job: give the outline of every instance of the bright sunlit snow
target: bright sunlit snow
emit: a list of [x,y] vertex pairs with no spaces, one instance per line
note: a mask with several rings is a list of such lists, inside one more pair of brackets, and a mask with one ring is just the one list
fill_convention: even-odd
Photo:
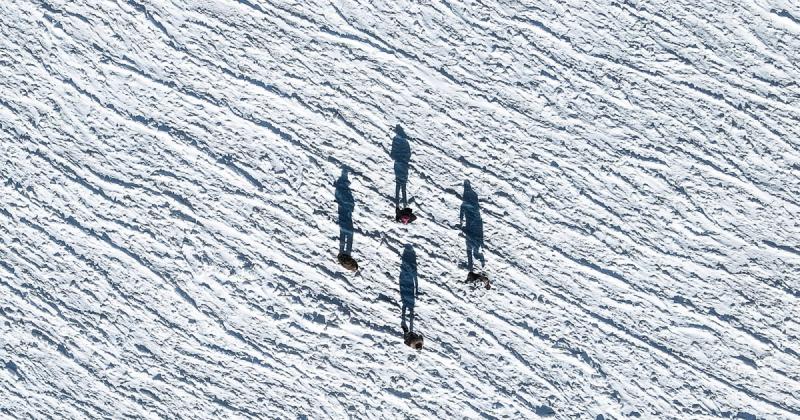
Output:
[[[800,401],[800,5],[792,0],[693,1],[327,0],[4,0],[0,2],[0,418],[538,418],[799,418]],[[395,204],[404,194],[418,219],[407,225],[395,221]],[[421,351],[404,344],[402,315],[424,339]],[[464,282],[470,267],[489,276],[491,288]],[[360,270],[349,272],[336,259],[349,248]]]

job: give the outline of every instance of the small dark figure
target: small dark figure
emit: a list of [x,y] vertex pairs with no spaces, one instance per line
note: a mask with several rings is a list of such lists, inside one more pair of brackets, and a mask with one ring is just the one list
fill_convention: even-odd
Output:
[[356,261],[348,254],[340,253],[337,257],[338,262],[346,269],[352,271],[358,271],[358,265]]
[[408,224],[416,220],[418,218],[413,214],[413,210],[407,207],[402,209],[396,209],[396,221],[404,224]]
[[477,287],[478,283],[482,283],[487,290],[491,288],[491,284],[486,274],[482,273],[477,273],[470,271],[465,282],[472,285],[473,287]]
[[485,260],[481,251],[484,243],[483,236],[483,225],[481,216],[478,196],[472,188],[469,180],[464,180],[464,187],[463,202],[460,209],[459,224],[462,228],[466,239],[467,269],[472,271],[474,266],[473,257],[478,259],[481,263],[481,267],[485,265]]
[[395,204],[396,208],[400,208],[401,197],[403,207],[407,207],[407,200],[406,185],[408,180],[409,164],[411,153],[410,145],[407,137],[402,127],[398,124],[395,128],[395,135],[392,143],[390,155],[394,162],[394,171],[396,180],[395,199]]
[[402,325],[403,331],[404,343],[410,347],[417,350],[421,350],[423,346],[423,335],[410,331],[404,324]]

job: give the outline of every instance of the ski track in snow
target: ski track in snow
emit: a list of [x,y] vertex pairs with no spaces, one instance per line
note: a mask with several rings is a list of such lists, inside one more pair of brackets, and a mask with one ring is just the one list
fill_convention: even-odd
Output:
[[[690,2],[532,2],[452,0],[429,2],[390,1],[176,0],[9,0],[0,3],[0,411],[12,418],[196,418],[219,417],[280,418],[528,418],[711,417],[800,418],[800,7],[790,1]],[[473,290],[464,284],[465,241],[458,219],[465,179],[477,191],[484,228],[486,267],[496,288]],[[419,273],[415,328],[425,336],[426,348],[417,353],[402,344],[398,282],[402,249],[408,243],[416,250]],[[389,152],[396,123],[408,133],[412,153],[408,193],[421,219],[408,228],[391,223],[395,177]],[[339,233],[333,184],[347,166],[355,205],[354,254],[362,269],[353,276],[335,263]]]

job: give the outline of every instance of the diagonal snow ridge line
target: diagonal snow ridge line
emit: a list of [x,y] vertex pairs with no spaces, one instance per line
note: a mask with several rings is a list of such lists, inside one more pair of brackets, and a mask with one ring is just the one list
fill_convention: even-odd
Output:
[[[680,82],[683,83],[690,87],[692,87],[694,86],[690,84],[686,84],[686,82]],[[543,27],[543,25],[539,24],[541,25],[535,25],[533,26],[539,27]],[[777,136],[781,136],[777,133],[775,133],[773,130],[773,134],[777,134],[775,135]],[[559,39],[560,39],[564,40],[561,37],[555,36]],[[551,30],[549,33],[552,35],[553,35]],[[646,70],[642,70],[636,69],[639,71],[644,71]],[[521,19],[516,17],[515,17],[515,19]],[[659,75],[657,75],[653,73],[653,75],[657,76]],[[765,128],[772,130],[768,127]],[[598,58],[602,58],[600,57],[595,57]],[[782,138],[782,137],[783,136],[779,137]],[[617,64],[619,64],[618,62]],[[731,106],[733,106],[732,104]],[[790,145],[791,147],[791,144]]]
[[[669,352],[671,356],[675,357],[683,363],[690,367],[711,377],[716,379],[720,379],[720,382],[739,390],[743,390],[738,385],[732,384],[723,378],[719,378],[694,365],[692,362],[688,361],[673,353],[665,346],[649,339],[644,339],[633,332],[628,330],[623,326],[608,318],[608,324],[618,329],[626,335],[629,335],[638,340],[658,350]],[[555,293],[559,298],[570,304],[579,306],[583,310],[587,310],[571,298],[567,298],[559,293],[548,290],[552,293]],[[563,251],[551,246],[552,249],[564,256]],[[763,400],[760,396],[753,394],[753,398]],[[788,411],[794,413],[791,408],[783,407]],[[551,282],[545,282],[546,285],[552,286]],[[745,393],[750,395],[749,390]],[[565,290],[559,286],[558,289]],[[605,273],[601,269],[600,273]],[[510,227],[516,228],[514,225]],[[791,292],[790,295],[795,296]],[[770,401],[765,399],[762,401]],[[798,355],[794,354],[795,358]],[[592,314],[594,317],[596,314]]]
[[[646,344],[651,345],[660,350],[668,351],[672,355],[688,366],[704,374],[714,377],[706,371],[694,365],[691,361],[687,360],[675,353],[667,347],[665,345],[657,343],[648,339],[649,340],[641,340]],[[610,319],[608,319],[610,325],[620,330],[624,336],[632,335],[635,338],[639,339],[640,337],[620,324]],[[548,288],[545,288],[548,292],[552,293],[560,299],[571,305],[580,305],[572,298],[568,298],[563,295]],[[778,347],[773,343],[770,343],[775,349],[785,353],[790,354],[797,358],[797,354],[793,352],[789,352],[788,349],[782,349]],[[562,287],[556,286],[556,288],[570,294]],[[544,284],[548,286],[554,286],[549,282],[545,281]],[[598,267],[601,273],[608,271]],[[723,320],[727,323],[730,323],[730,320]],[[752,334],[751,332],[745,331],[745,333]],[[592,313],[592,317],[597,314]],[[562,253],[564,251],[558,251]],[[613,275],[614,273],[608,274]]]
[[[90,186],[86,188],[89,188],[93,193],[97,194],[100,194],[96,189]],[[43,157],[44,156],[40,154],[42,153],[35,152],[37,153],[34,153],[41,157]],[[191,302],[194,307],[198,306],[193,302]],[[110,200],[110,198],[107,198],[106,196],[106,198]],[[50,163],[52,163],[51,161]],[[86,186],[85,184],[84,186]]]
[[769,247],[780,250],[796,256],[800,256],[800,249],[796,246],[792,246],[781,244],[776,243],[770,240],[764,240],[761,242]]
[[[537,378],[541,378],[547,384],[550,391],[554,391],[553,384],[549,379],[542,377],[536,373],[532,366],[510,346],[501,342],[491,331],[480,325],[468,318],[469,321],[479,328],[485,331],[488,336],[502,348],[506,352],[515,358],[525,369],[530,371],[535,374]],[[485,318],[489,315],[497,320],[505,322],[510,325],[507,321],[493,313],[487,314],[477,314],[477,315]],[[404,245],[399,241],[389,238],[386,239],[393,243],[399,250]],[[433,284],[433,287],[447,289],[448,293],[454,294],[446,285]],[[528,338],[525,335],[515,331],[510,332],[521,339]],[[469,303],[462,299],[462,303]],[[532,406],[528,407],[533,410]],[[454,296],[454,298],[458,298],[458,296]]]
[[[99,101],[99,99],[95,98],[93,98],[97,101]],[[102,103],[97,103],[100,105],[102,105]],[[113,105],[109,105],[112,107],[113,108]],[[135,119],[137,118],[133,118],[131,119]],[[114,111],[115,109],[115,108],[113,109]],[[143,118],[138,118],[141,119]]]

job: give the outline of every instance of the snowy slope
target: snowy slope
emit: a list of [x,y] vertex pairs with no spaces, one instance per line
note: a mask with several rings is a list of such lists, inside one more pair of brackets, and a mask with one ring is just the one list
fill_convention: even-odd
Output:
[[[800,4],[788,0],[607,2],[338,0],[4,0],[0,6],[0,411],[9,418],[198,418],[221,417],[278,418],[622,418],[800,418]],[[478,195],[486,269],[495,282],[493,290],[465,286],[466,235],[458,226],[466,180]],[[397,124],[407,133],[410,150],[408,196],[421,219],[407,227],[392,222],[395,179],[391,150]],[[416,254],[418,281],[414,328],[426,338],[422,352],[404,346],[401,329],[401,258],[408,244]],[[335,192],[344,168],[355,204],[353,253],[362,270],[352,275],[337,264],[339,230]]]

